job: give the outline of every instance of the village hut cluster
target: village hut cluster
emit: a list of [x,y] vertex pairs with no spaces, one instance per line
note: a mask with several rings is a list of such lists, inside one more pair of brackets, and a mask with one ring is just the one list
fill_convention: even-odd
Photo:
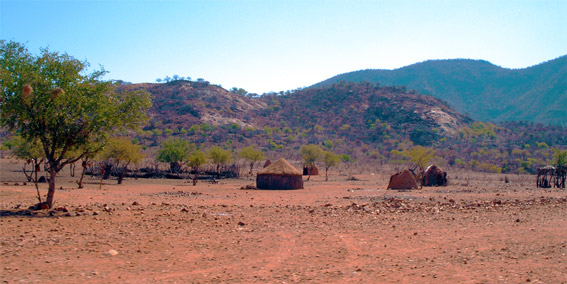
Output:
[[[293,167],[288,161],[282,158],[273,163],[268,159],[264,165],[264,169],[258,171],[256,180],[258,189],[274,189],[278,190],[293,189],[303,189],[303,175],[319,175],[317,166],[309,167],[304,166],[303,173]],[[447,172],[437,165],[431,165],[425,169],[406,169],[391,176],[387,189],[404,190],[419,189],[423,187],[443,186],[447,186],[448,182],[447,177]],[[563,167],[556,168],[551,166],[538,168],[537,175],[537,188],[549,188],[553,187],[560,188],[565,188],[567,176],[567,168]]]
[[447,173],[440,167],[436,165],[430,165],[424,172],[422,168],[416,172],[416,169],[409,170],[409,169],[399,172],[391,176],[387,189],[405,190],[414,189],[418,189],[424,186],[447,186]]

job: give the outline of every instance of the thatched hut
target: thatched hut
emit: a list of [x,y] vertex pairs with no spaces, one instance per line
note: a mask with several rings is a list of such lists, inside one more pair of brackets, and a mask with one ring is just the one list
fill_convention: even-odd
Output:
[[425,170],[422,183],[423,186],[446,186],[447,184],[447,173],[441,168],[436,165],[431,165]]
[[256,179],[258,189],[303,189],[303,183],[302,174],[284,159],[282,158],[269,165],[269,166],[261,170],[257,174],[257,181]]
[[406,170],[403,171],[395,174],[391,176],[387,189],[398,189],[402,190],[413,189],[418,189],[418,186],[415,177],[410,171],[406,169]]
[[303,175],[319,175],[319,171],[317,166],[315,165],[311,166],[304,166],[303,169]]

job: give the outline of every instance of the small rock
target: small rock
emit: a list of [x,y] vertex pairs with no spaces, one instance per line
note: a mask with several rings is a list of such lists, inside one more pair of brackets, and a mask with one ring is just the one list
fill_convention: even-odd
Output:
[[93,214],[94,215],[98,215],[101,214],[97,211],[94,211]]
[[131,204],[135,206],[136,205],[140,205],[139,202],[135,201]]
[[240,221],[238,222],[238,226],[242,226],[241,227],[246,225],[244,222]]
[[108,251],[107,250],[106,255],[113,256],[120,254],[115,250],[112,249]]

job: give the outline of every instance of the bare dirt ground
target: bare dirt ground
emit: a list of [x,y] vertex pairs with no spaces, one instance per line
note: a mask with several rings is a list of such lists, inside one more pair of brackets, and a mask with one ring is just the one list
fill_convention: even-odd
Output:
[[[37,202],[33,185],[22,183],[21,163],[3,158],[0,162],[0,279],[6,283],[32,282],[53,283],[300,283],[567,283],[567,191],[556,189],[543,190],[535,188],[535,177],[510,175],[508,184],[504,182],[504,176],[465,172],[449,173],[450,186],[403,192],[385,190],[390,172],[355,175],[359,180],[347,182],[347,175],[332,174],[327,183],[321,175],[307,182],[304,190],[284,191],[243,190],[239,188],[254,184],[252,178],[223,180],[216,184],[201,181],[195,187],[183,180],[126,180],[124,185],[116,185],[114,181],[105,181],[99,190],[99,181],[87,178],[86,188],[78,190],[73,178],[62,176],[58,181],[55,211],[28,211],[27,207]],[[42,183],[41,190],[45,194],[47,185]]]

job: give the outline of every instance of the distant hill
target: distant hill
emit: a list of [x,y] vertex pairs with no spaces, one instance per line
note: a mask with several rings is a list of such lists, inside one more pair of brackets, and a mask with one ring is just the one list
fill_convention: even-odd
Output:
[[474,119],[484,121],[525,121],[563,126],[567,126],[567,55],[524,69],[508,69],[499,67],[486,61],[462,59],[448,60],[433,60],[415,64],[394,70],[362,70],[338,75],[313,86],[318,87],[325,86],[342,81],[379,83],[384,86],[404,86],[446,101],[460,112],[467,113]]
[[283,133],[280,138],[294,136],[292,144],[300,145],[304,142],[317,143],[330,138],[338,137],[352,141],[361,141],[371,143],[384,138],[401,140],[408,139],[417,144],[428,145],[444,136],[456,136],[460,128],[473,121],[437,99],[400,88],[394,87],[381,87],[367,83],[340,83],[325,87],[301,90],[283,95],[266,95],[258,97],[250,97],[230,92],[222,88],[206,83],[183,81],[175,81],[165,84],[139,84],[125,85],[120,88],[137,89],[144,89],[152,94],[154,104],[150,111],[152,119],[147,129],[188,129],[196,125],[206,124],[219,129],[226,128],[227,132],[236,132],[241,129],[287,128],[287,133]]

